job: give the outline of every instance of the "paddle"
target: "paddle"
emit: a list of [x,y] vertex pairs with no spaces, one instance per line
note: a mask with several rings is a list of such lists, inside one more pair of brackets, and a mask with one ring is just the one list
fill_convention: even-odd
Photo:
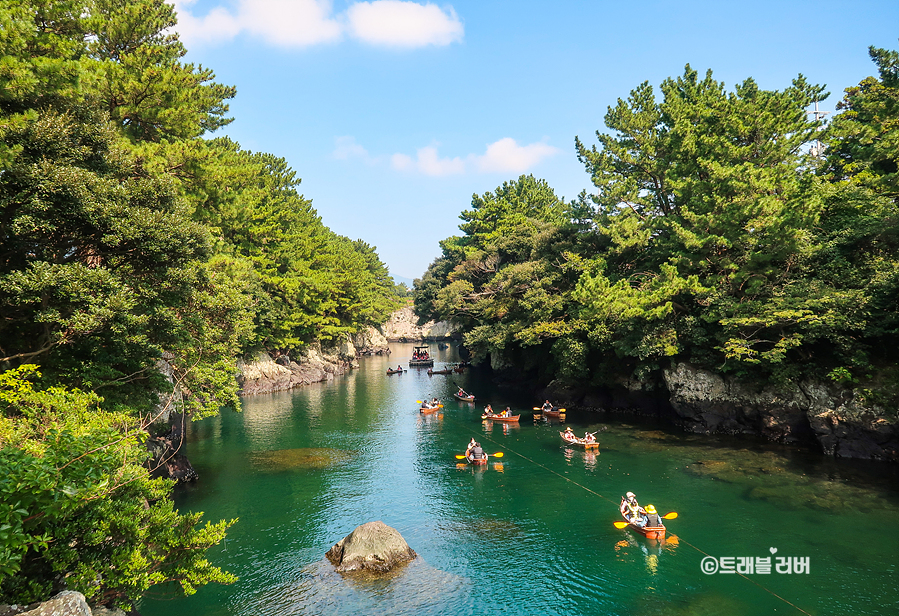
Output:
[[[664,519],[668,519],[668,520],[677,518],[678,516],[677,512],[670,512],[664,516],[660,516]],[[625,528],[630,523],[626,522],[613,522],[614,526],[619,529]]]
[[[494,454],[486,454],[489,456],[500,458],[504,456],[504,452],[498,452]],[[458,459],[463,460],[461,459],[466,459],[466,455],[455,455],[455,458]]]

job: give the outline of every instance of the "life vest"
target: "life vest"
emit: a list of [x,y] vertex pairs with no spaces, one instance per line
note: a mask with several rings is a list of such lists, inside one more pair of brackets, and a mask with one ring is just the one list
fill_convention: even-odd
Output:
[[639,505],[635,502],[631,503],[631,502],[626,501],[626,509],[625,514],[629,518],[633,518],[639,515]]
[[477,459],[475,460],[484,459],[487,457],[482,448],[480,447],[475,447],[471,449],[471,455],[472,459]]

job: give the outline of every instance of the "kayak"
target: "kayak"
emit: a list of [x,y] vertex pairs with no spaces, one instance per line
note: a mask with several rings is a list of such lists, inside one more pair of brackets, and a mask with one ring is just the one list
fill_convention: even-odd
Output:
[[391,375],[405,372],[405,370],[398,370],[388,369],[386,372],[387,375]]
[[489,462],[487,457],[480,459],[474,459],[469,456],[466,458],[467,462],[473,465],[478,466],[485,465]]
[[584,447],[586,449],[598,449],[599,442],[595,440],[588,442],[583,438],[579,438],[575,436],[571,435],[565,433],[560,431],[560,435],[565,442],[572,445],[576,445]]
[[552,418],[558,418],[565,413],[564,409],[559,410],[542,411],[543,415]]
[[622,517],[629,523],[627,527],[643,535],[649,539],[665,539],[666,527],[662,526],[656,527],[642,527],[632,524],[628,518],[622,513]]
[[429,369],[427,373],[430,375],[447,375],[452,374],[452,369],[435,370]]
[[420,407],[420,413],[425,414],[430,414],[436,412],[444,407],[441,403],[436,407]]
[[480,416],[484,420],[488,420],[510,422],[516,422],[520,419],[520,414],[506,417],[502,417],[497,415],[485,415]]
[[476,396],[472,395],[467,396],[462,396],[457,393],[453,395],[457,399],[461,401],[470,402],[474,402]]

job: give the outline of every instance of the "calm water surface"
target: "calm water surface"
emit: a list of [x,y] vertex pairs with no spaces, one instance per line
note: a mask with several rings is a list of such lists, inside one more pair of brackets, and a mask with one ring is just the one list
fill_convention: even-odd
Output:
[[[602,429],[598,456],[562,446],[558,425],[532,422],[529,409],[540,402],[499,390],[477,373],[430,377],[422,370],[386,377],[386,367],[408,362],[413,345],[396,344],[390,357],[365,358],[353,374],[292,392],[245,398],[243,413],[228,412],[192,425],[187,453],[202,479],[176,495],[182,511],[204,511],[208,520],[239,518],[224,544],[210,552],[212,561],[241,578],[232,586],[209,586],[189,598],[145,600],[139,611],[146,616],[393,614],[436,615],[489,614],[755,615],[760,614],[896,614],[899,482],[893,465],[836,460],[752,441],[702,438],[628,419],[569,415],[567,421],[579,433]],[[398,572],[376,579],[337,575],[323,554],[357,525],[378,519],[398,530],[420,557]],[[675,511],[680,515],[667,523],[671,538],[662,544],[614,527],[620,496],[629,489],[664,513]],[[704,574],[699,566],[704,557],[765,557],[808,557],[808,574]],[[481,470],[458,464],[455,459],[473,435],[502,459]],[[525,412],[519,425],[504,426],[479,420],[485,402]],[[439,396],[447,406],[441,415],[420,416],[416,401]],[[453,402],[454,382],[478,395],[477,405]],[[437,366],[457,359],[451,349],[437,354]]]

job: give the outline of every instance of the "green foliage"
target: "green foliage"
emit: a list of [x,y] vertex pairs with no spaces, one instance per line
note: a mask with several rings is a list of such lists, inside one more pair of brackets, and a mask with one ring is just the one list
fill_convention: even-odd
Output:
[[[235,88],[215,83],[212,71],[183,61],[185,50],[174,32],[175,9],[163,0],[19,0],[0,4],[0,322],[0,368],[10,369],[0,380],[0,599],[26,604],[64,586],[82,591],[93,603],[131,605],[151,586],[176,581],[187,594],[203,583],[233,579],[206,561],[205,550],[223,538],[228,521],[196,528],[201,514],[182,516],[171,508],[169,482],[150,479],[143,466],[146,418],[167,392],[173,392],[177,410],[197,419],[218,412],[220,405],[238,406],[235,357],[256,349],[291,348],[355,331],[360,325],[381,323],[400,300],[387,270],[372,246],[333,234],[297,190],[300,181],[282,158],[247,152],[229,140],[202,138],[230,122],[227,103]],[[32,363],[41,363],[40,389],[31,386]],[[164,359],[172,380],[165,379],[158,363]]]
[[846,89],[844,97],[837,107],[844,111],[835,117],[827,132],[827,171],[830,178],[870,188],[893,200],[899,198],[899,123],[895,120],[899,114],[899,52],[872,47],[868,50],[878,69],[880,78],[868,77],[857,86]]
[[141,445],[146,432],[127,415],[102,411],[98,395],[55,387],[36,391],[29,380],[37,375],[35,366],[27,365],[0,374],[0,564],[0,595],[6,602],[27,603],[42,599],[59,588],[62,578],[66,587],[84,593],[91,603],[130,606],[151,586],[176,581],[187,595],[207,582],[231,583],[235,578],[208,563],[204,550],[222,541],[226,529],[237,520],[197,527],[202,514],[179,515],[167,498],[171,482],[151,478],[141,463],[148,456]]
[[[618,378],[643,378],[677,359],[749,378],[782,380],[813,376],[847,383],[862,376],[874,383],[899,356],[899,214],[896,194],[899,53],[871,48],[881,76],[848,89],[839,114],[825,133],[804,109],[826,94],[800,76],[782,91],[767,91],[748,78],[729,91],[708,72],[702,77],[688,66],[682,76],[665,80],[657,91],[645,82],[608,110],[605,119],[610,133],[597,132],[598,145],[589,147],[576,138],[577,153],[597,190],[567,205],[554,201],[546,184],[524,177],[476,199],[462,215],[464,235],[442,241],[443,253],[415,285],[414,305],[421,318],[449,318],[464,328],[466,344],[482,357],[493,352],[517,360],[522,368],[538,365],[541,378],[612,383]],[[823,136],[829,154],[824,162],[808,153],[810,143]],[[869,389],[885,392],[882,383]]]
[[181,189],[193,204],[193,218],[207,225],[216,239],[216,251],[236,262],[243,262],[255,307],[255,332],[242,349],[289,349],[299,347],[316,339],[327,339],[355,331],[360,325],[381,324],[397,305],[389,272],[370,245],[337,235],[324,226],[308,200],[297,192],[299,181],[283,159],[271,155],[246,152],[227,139],[216,139],[205,144],[204,148],[178,153],[185,158],[204,159],[194,176],[181,182]]

